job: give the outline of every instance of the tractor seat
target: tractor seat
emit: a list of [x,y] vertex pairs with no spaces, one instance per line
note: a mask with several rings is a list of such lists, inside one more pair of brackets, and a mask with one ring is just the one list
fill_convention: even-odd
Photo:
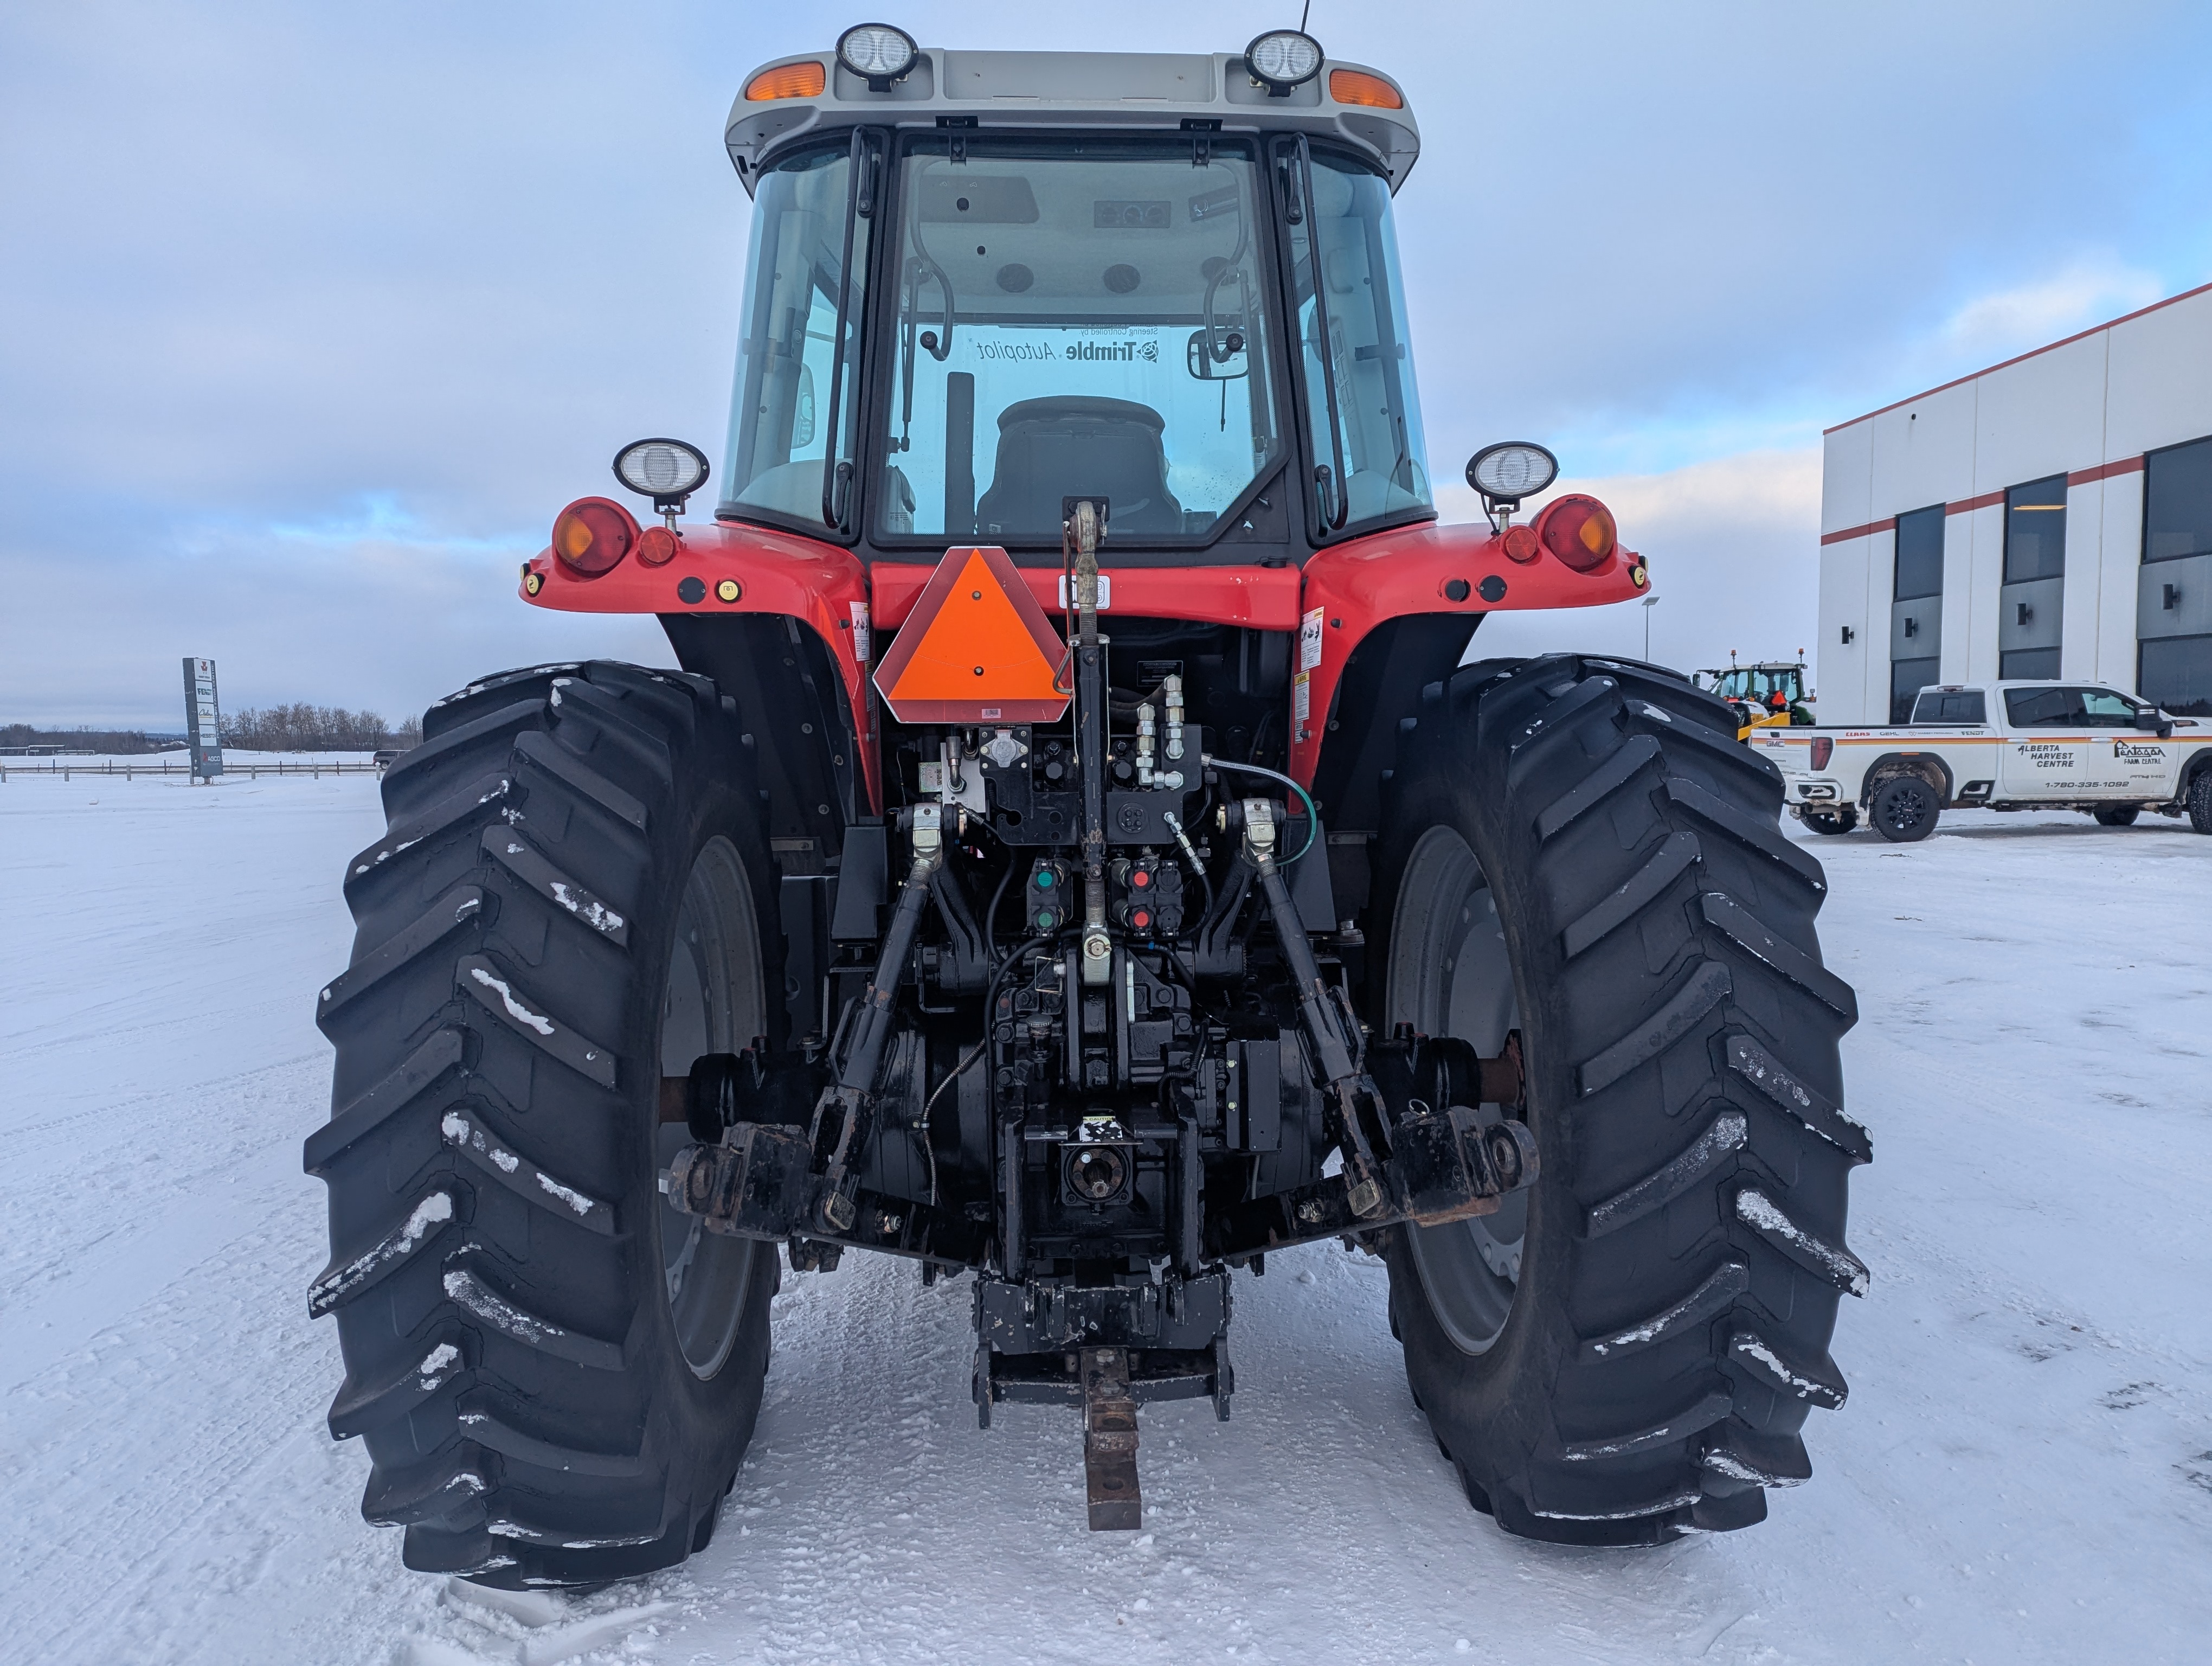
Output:
[[1176,535],[1184,532],[1183,509],[1168,489],[1163,416],[1145,404],[1106,398],[1063,395],[1019,401],[1001,411],[994,480],[976,504],[978,537],[1058,537],[1065,496],[1100,496],[1109,499],[1110,527],[1121,535]]

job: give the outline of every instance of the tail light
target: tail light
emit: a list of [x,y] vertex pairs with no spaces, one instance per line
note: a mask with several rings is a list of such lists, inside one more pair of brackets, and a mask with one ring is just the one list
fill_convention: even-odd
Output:
[[1825,770],[1830,763],[1835,743],[1832,737],[1817,737],[1811,739],[1809,750],[1811,768],[1815,770]]
[[1544,547],[1569,568],[1583,572],[1594,571],[1611,559],[1616,548],[1617,530],[1610,512],[1597,500],[1583,495],[1569,495],[1553,502],[1538,515],[1534,526]]
[[1534,529],[1528,525],[1516,525],[1505,529],[1501,540],[1504,554],[1516,563],[1526,564],[1535,561],[1542,551],[1542,546]]
[[604,497],[587,497],[575,501],[562,511],[554,525],[551,543],[556,558],[572,573],[580,577],[597,577],[612,569],[634,548],[640,536],[639,524],[624,507]]

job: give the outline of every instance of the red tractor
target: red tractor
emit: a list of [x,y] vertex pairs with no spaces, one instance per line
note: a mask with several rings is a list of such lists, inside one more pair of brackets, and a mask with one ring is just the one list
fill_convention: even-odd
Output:
[[1471,1503],[1512,1534],[1578,1544],[1650,1543],[1761,1520],[1768,1489],[1807,1477],[1806,1414],[1844,1397],[1828,1347],[1839,1298],[1867,1276],[1844,1244],[1847,1174],[1871,1146],[1842,1105],[1838,1046],[1855,1001],[1819,957],[1821,868],[1778,830],[1778,777],[1736,741],[1729,708],[1670,672],[1610,658],[1468,659],[1488,612],[1627,601],[1649,582],[1601,503],[1569,494],[1515,521],[1557,469],[1541,447],[1491,446],[1468,465],[1487,525],[1439,525],[1427,471],[1391,210],[1419,146],[1400,87],[1287,31],[1216,56],[929,52],[871,24],[747,81],[725,138],[755,209],[732,415],[711,520],[682,521],[710,461],[672,439],[624,447],[614,471],[654,516],[599,496],[568,504],[520,587],[534,607],[659,617],[681,672],[592,661],[490,675],[440,702],[382,783],[390,830],[346,874],[357,946],[318,1007],[337,1054],[331,1120],[306,1143],[307,1168],[328,1183],[333,1257],[310,1303],[337,1317],[347,1371],[329,1422],[371,1453],[365,1516],[404,1528],[406,1564],[503,1586],[599,1583],[671,1565],[707,1544],[756,1425],[782,1267],[823,1274],[858,1250],[972,1280],[976,1412],[1051,1402],[1082,1414],[1091,1527],[1138,1524],[1137,1407],[1188,1395],[1231,1412],[1232,1273],[1327,1240],[1384,1258],[1410,1387]]

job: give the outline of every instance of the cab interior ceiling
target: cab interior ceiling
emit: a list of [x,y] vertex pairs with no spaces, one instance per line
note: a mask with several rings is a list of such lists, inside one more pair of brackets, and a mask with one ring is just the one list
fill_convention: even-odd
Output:
[[[1017,161],[972,155],[961,165],[942,157],[918,157],[909,233],[951,281],[956,322],[1034,321],[1079,325],[1200,321],[1211,295],[1217,311],[1231,301],[1213,282],[1221,268],[1249,252],[1250,229],[1244,211],[1249,166],[1194,168],[1191,161],[1124,156],[1088,163],[1073,157],[1054,161],[1054,173],[1069,172],[1041,197]],[[952,232],[971,227],[987,234],[981,244]]]

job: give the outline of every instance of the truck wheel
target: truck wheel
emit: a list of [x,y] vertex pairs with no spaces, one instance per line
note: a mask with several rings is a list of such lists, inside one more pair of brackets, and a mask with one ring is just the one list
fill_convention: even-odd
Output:
[[2212,769],[2200,770],[2191,783],[2187,796],[2187,804],[2192,829],[2199,834],[2212,835]]
[[1922,776],[1907,773],[1890,777],[1875,789],[1869,808],[1873,826],[1886,840],[1894,842],[1917,842],[1928,836],[1936,825],[1941,806],[1936,793]]
[[1831,811],[1805,810],[1802,818],[1803,824],[1816,834],[1838,836],[1851,832],[1859,824],[1856,806],[1844,806]]
[[2133,806],[2120,806],[2097,809],[2090,812],[2099,824],[2109,827],[2123,827],[2133,824],[2138,818],[2139,807]]
[[782,958],[750,745],[733,705],[699,677],[596,663],[512,672],[471,685],[426,715],[424,740],[383,778],[389,832],[350,864],[343,888],[358,927],[352,964],[321,993],[317,1018],[337,1051],[331,1121],[306,1141],[305,1167],[327,1182],[333,1257],[309,1295],[311,1314],[335,1314],[347,1375],[329,1414],[334,1437],[362,1436],[373,1462],[362,1514],[405,1529],[405,1565],[505,1587],[603,1583],[672,1565],[705,1544],[752,1431],[762,1395],[777,1255],[747,1240],[703,1236],[659,1196],[658,1177],[688,1132],[659,1116],[659,1083],[706,1052],[739,1050],[773,1025]]
[[1536,1183],[1492,1216],[1387,1234],[1391,1311],[1413,1391],[1474,1504],[1516,1535],[1583,1544],[1650,1543],[1761,1520],[1766,1488],[1804,1481],[1810,1468],[1800,1432],[1811,1406],[1839,1406],[1845,1389],[1827,1351],[1841,1292],[1862,1293],[1868,1274],[1844,1243],[1848,1170],[1872,1155],[1868,1134],[1842,1111],[1838,1039],[1856,1018],[1851,990],[1821,966],[1813,920],[1826,891],[1820,865],[1779,831],[1780,780],[1771,765],[1735,743],[1726,707],[1660,671],[1601,660],[1553,655],[1511,668],[1473,665],[1431,690],[1396,761],[1376,866],[1381,1020],[1463,1038],[1488,1057],[1518,1031],[1527,1077],[1523,1107],[1483,1109],[1528,1122],[1542,1158]]

